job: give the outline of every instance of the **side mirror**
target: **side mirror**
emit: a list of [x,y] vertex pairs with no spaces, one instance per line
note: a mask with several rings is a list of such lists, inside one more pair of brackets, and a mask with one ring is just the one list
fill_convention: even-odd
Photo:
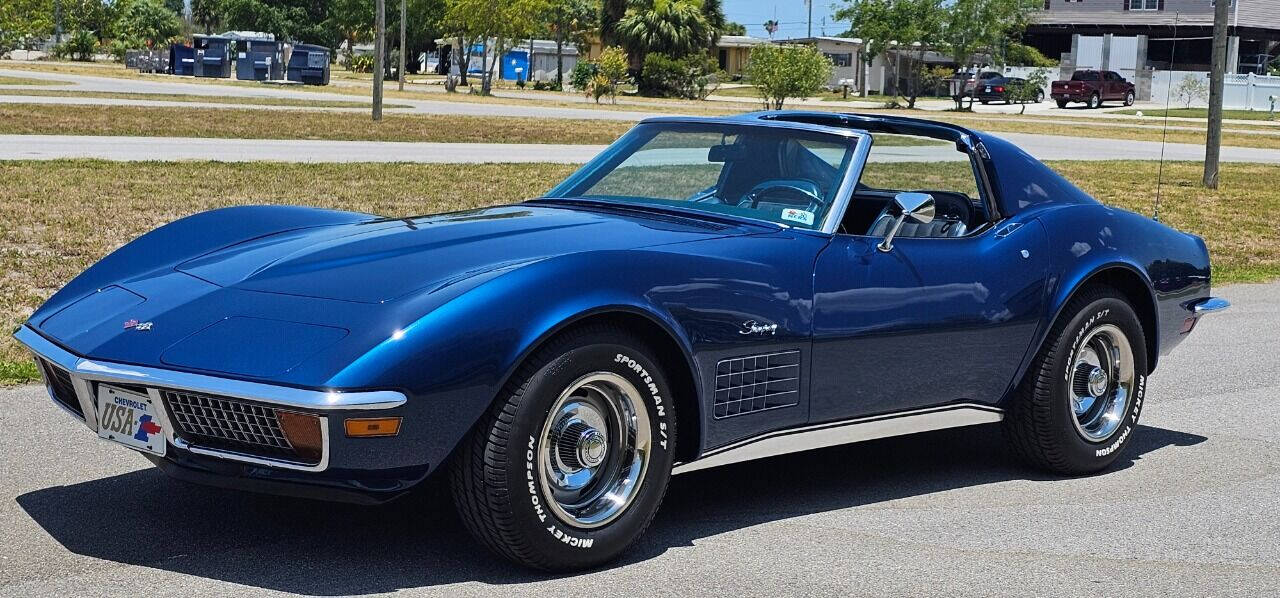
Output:
[[909,192],[901,192],[896,194],[893,201],[894,208],[899,214],[892,227],[883,240],[877,247],[881,252],[889,252],[892,248],[892,241],[907,218],[918,224],[927,224],[933,221],[935,213],[935,199],[927,193]]

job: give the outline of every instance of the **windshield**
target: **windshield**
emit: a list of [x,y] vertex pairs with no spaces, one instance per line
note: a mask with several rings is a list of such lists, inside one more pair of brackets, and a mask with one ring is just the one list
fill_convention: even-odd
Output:
[[648,123],[635,128],[595,160],[549,193],[546,197],[591,199],[633,204],[667,205],[769,221],[797,227],[818,229],[835,199],[858,138],[785,128],[715,123]]

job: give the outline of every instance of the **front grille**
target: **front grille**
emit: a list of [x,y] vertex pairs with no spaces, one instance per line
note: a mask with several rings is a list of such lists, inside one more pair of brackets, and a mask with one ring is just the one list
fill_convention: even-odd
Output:
[[37,358],[37,362],[43,373],[48,388],[53,399],[57,402],[83,419],[84,414],[69,373],[61,368],[42,358]]
[[285,436],[277,410],[271,407],[229,398],[172,390],[161,390],[161,395],[168,409],[177,436],[190,444],[204,448],[227,451],[268,458],[296,462],[305,461]]
[[797,404],[799,399],[800,351],[783,352],[726,359],[718,362],[714,400],[714,417],[718,419]]

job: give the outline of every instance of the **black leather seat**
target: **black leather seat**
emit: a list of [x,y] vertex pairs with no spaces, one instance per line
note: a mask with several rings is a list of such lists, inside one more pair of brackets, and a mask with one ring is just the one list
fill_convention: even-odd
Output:
[[[905,221],[895,237],[899,238],[939,238],[962,237],[967,231],[967,225],[958,220],[941,217],[924,224],[914,222],[909,219]],[[875,220],[867,235],[874,237],[884,237],[891,229],[897,217],[887,212],[884,212]]]
[[[930,223],[924,224],[915,223],[908,219],[896,235],[900,238],[948,238],[964,236],[968,231],[968,223],[973,216],[971,204],[963,194],[941,191],[924,191],[935,199],[935,217]],[[888,233],[897,217],[893,212],[891,200],[885,206],[873,222],[867,233],[868,236],[883,237]]]

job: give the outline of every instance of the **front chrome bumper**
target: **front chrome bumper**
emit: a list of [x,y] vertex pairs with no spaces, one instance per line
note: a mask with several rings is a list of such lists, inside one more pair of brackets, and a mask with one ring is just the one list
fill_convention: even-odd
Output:
[[49,387],[51,399],[61,408],[81,420],[95,434],[98,430],[95,384],[106,382],[141,387],[158,403],[162,405],[161,390],[188,391],[238,399],[315,413],[319,412],[322,447],[319,463],[303,464],[193,445],[177,436],[166,409],[161,409],[159,415],[164,436],[171,446],[197,454],[234,461],[281,468],[316,472],[327,469],[329,462],[329,423],[325,411],[387,409],[402,406],[407,398],[397,391],[371,391],[349,392],[301,389],[170,370],[87,359],[67,351],[25,325],[13,335],[37,357],[66,372],[70,378],[81,413],[76,413],[63,404]]

